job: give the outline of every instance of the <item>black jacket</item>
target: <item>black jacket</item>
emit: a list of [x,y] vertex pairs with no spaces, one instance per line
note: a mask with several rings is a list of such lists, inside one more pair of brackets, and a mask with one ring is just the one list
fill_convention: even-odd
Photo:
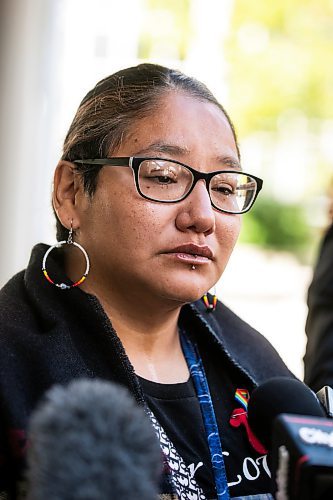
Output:
[[333,224],[328,230],[323,240],[311,284],[308,293],[308,315],[306,323],[307,347],[304,359],[305,369],[305,382],[312,388],[317,391],[325,385],[333,386]]
[[[0,453],[0,491],[10,488],[11,497],[15,498],[14,487],[24,463],[25,447],[25,436],[30,414],[45,391],[55,383],[65,384],[75,378],[84,377],[92,378],[97,377],[118,382],[127,386],[139,404],[143,404],[143,394],[132,366],[114,329],[96,297],[77,289],[63,291],[49,284],[42,274],[41,265],[47,246],[39,243],[33,250],[28,268],[12,278],[0,292]],[[269,342],[220,302],[214,313],[208,313],[202,301],[183,306],[181,318],[194,332],[206,341],[207,348],[220,351],[221,363],[226,357],[249,380],[249,387],[253,388],[273,376],[291,376],[290,372]],[[48,268],[51,274],[59,271],[59,264],[52,256],[57,253],[53,251],[48,260]]]

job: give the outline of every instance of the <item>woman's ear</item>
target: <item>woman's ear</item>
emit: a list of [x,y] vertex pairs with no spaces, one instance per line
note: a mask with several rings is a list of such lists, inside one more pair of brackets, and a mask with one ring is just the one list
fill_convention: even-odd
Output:
[[54,178],[52,201],[54,209],[61,223],[65,227],[70,228],[71,224],[73,220],[73,228],[80,226],[79,217],[79,212],[76,201],[77,193],[82,187],[79,177],[76,173],[73,163],[67,161],[61,160],[58,164],[55,171]]

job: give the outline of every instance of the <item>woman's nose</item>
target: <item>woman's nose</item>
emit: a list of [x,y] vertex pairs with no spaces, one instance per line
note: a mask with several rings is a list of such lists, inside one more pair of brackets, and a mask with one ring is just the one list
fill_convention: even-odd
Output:
[[211,204],[209,193],[208,193],[205,181],[201,178],[196,184],[189,196],[179,203],[179,211],[176,220],[176,225],[179,230],[184,231],[193,231],[199,233],[203,233],[207,235],[211,233],[215,230],[215,212]]

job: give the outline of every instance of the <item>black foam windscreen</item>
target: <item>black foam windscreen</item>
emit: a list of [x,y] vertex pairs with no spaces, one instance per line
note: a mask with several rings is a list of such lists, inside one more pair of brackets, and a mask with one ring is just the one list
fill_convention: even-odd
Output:
[[161,450],[149,418],[124,387],[106,381],[81,379],[71,382],[68,387],[56,386],[46,393],[45,397],[31,417],[30,428],[30,445],[28,453],[28,469],[27,476],[29,487],[28,500],[107,500],[143,498],[149,500],[155,500],[158,495],[158,485],[162,470]]

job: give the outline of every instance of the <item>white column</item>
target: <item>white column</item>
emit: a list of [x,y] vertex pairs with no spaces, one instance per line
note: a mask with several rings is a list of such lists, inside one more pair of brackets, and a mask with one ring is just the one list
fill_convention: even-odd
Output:
[[0,25],[1,35],[0,86],[0,222],[0,286],[14,273],[27,265],[31,246],[44,238],[51,232],[53,223],[50,201],[52,171],[57,153],[53,134],[59,96],[57,76],[61,50],[61,32],[58,28],[63,0],[2,0]]

